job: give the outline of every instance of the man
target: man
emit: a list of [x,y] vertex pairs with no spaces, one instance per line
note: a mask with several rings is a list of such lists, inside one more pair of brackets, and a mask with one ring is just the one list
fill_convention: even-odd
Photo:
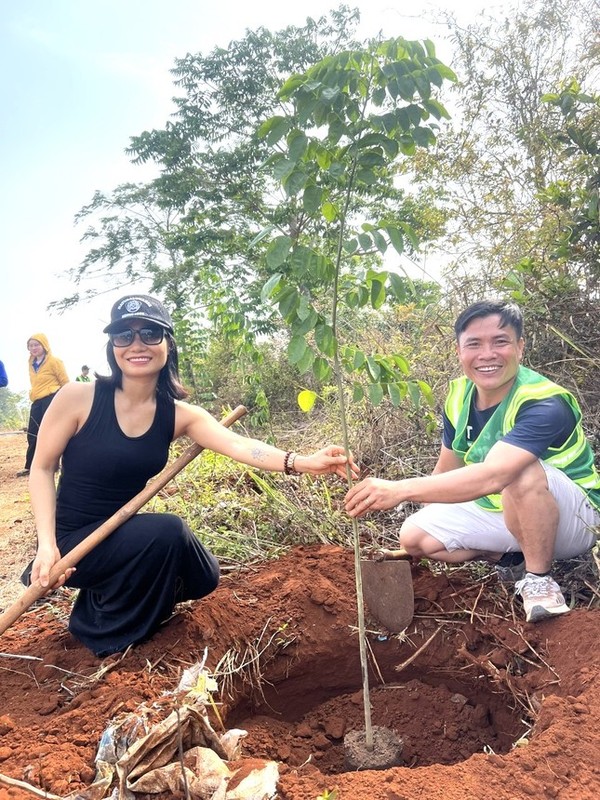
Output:
[[352,487],[346,497],[346,511],[355,518],[369,511],[388,509],[407,501],[427,504],[403,523],[399,541],[408,555],[454,563],[481,558],[498,564],[498,572],[516,580],[515,588],[522,598],[527,621],[534,622],[570,611],[559,588],[550,574],[553,559],[570,559],[590,549],[596,540],[591,529],[600,523],[600,478],[595,468],[593,454],[583,432],[579,404],[570,392],[520,364],[524,349],[522,313],[515,304],[481,301],[467,308],[455,322],[456,350],[465,376],[451,382],[445,405],[443,440],[437,463],[431,476],[394,481],[368,478]]
[[91,379],[89,375],[89,368],[86,364],[81,367],[81,374],[76,377],[76,382],[91,382]]

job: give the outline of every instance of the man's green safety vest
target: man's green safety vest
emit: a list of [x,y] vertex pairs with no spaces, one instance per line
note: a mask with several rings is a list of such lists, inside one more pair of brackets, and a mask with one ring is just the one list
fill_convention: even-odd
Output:
[[[451,449],[467,464],[478,463],[484,460],[492,446],[514,427],[518,411],[524,403],[534,400],[542,400],[554,396],[561,396],[572,410],[576,421],[575,428],[565,443],[559,447],[550,447],[540,456],[543,461],[561,470],[584,490],[593,506],[600,511],[600,477],[594,465],[594,455],[582,429],[581,420],[582,414],[578,402],[571,393],[533,370],[520,366],[514,383],[510,391],[497,408],[471,447],[467,442],[466,431],[475,384],[464,376],[451,382],[445,405],[445,413],[456,431]],[[501,494],[484,496],[475,502],[487,510],[502,511]]]

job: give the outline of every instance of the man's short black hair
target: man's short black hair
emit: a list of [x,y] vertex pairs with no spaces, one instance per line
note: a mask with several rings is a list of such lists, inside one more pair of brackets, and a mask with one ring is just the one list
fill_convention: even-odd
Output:
[[457,341],[460,336],[474,319],[483,318],[493,315],[500,315],[500,327],[504,328],[509,325],[514,329],[518,339],[522,339],[523,327],[523,316],[520,308],[514,303],[503,301],[479,301],[469,306],[460,314],[455,323],[454,328]]

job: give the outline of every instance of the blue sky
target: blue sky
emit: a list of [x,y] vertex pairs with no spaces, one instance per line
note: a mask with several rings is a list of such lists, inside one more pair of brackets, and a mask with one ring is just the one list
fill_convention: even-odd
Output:
[[[4,361],[12,391],[28,390],[26,339],[34,332],[46,332],[54,353],[63,359],[73,380],[84,362],[101,371],[105,368],[103,327],[107,320],[113,300],[125,292],[117,290],[61,316],[48,314],[46,304],[72,292],[68,283],[57,276],[80,262],[84,251],[78,241],[84,230],[74,225],[74,216],[97,189],[108,191],[123,181],[144,181],[144,169],[130,164],[124,152],[130,137],[155,127],[162,127],[173,110],[171,99],[176,92],[169,71],[175,59],[189,52],[207,52],[243,35],[245,30],[263,25],[274,31],[290,24],[303,24],[307,16],[319,17],[338,3],[324,0],[308,0],[294,5],[262,0],[228,0],[222,3],[181,0],[0,0],[0,108],[0,150],[2,161],[2,190],[0,200],[2,285],[0,305],[5,323],[0,343],[0,359]],[[485,5],[478,0],[442,0],[438,3],[418,0],[411,4],[412,17],[402,16],[400,0],[358,0],[348,4],[361,9],[363,38],[382,32],[386,35],[433,39],[443,59],[445,30],[431,21],[435,6],[454,9],[461,20],[470,18]]]

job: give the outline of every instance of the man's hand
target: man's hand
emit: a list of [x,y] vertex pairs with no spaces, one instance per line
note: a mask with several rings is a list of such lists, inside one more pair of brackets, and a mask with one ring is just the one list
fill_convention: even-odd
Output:
[[402,486],[402,481],[393,481],[369,477],[352,487],[345,496],[345,510],[352,517],[360,517],[372,510],[387,510],[398,505],[403,501]]

